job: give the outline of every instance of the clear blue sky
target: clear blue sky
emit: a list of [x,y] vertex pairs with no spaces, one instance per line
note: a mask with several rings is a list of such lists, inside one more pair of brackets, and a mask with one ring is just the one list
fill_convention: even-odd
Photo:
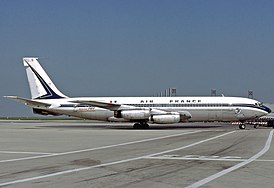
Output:
[[[68,96],[149,96],[160,92],[169,87],[176,87],[178,95],[210,95],[211,88],[217,89],[217,93],[232,96],[246,96],[249,89],[253,90],[255,99],[266,102],[274,102],[274,10],[274,1],[232,0],[171,0],[100,0],[81,1],[0,0],[0,7],[0,96],[13,95],[29,98],[30,93],[24,68],[22,64],[22,56],[39,56],[42,64],[60,90]],[[30,109],[18,103],[0,97],[0,116],[33,116]]]

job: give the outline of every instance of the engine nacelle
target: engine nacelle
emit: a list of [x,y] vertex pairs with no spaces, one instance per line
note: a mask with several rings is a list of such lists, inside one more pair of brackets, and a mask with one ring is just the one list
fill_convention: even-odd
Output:
[[183,122],[187,122],[191,117],[192,119],[192,115],[187,111],[180,111],[178,112],[180,115],[180,121]]
[[162,124],[169,124],[176,123],[180,122],[180,115],[178,114],[161,114],[159,115],[155,115],[151,116],[151,121],[155,123]]
[[41,109],[33,108],[33,113],[36,114],[48,116],[49,115],[56,116],[60,116],[61,114],[49,111]]
[[150,111],[148,110],[124,110],[120,112],[121,118],[123,118],[129,120],[148,120],[150,116]]

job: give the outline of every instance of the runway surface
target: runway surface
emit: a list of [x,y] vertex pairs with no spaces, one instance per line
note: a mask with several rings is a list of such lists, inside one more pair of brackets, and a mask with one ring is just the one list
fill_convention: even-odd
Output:
[[134,187],[166,188],[185,187],[249,187],[273,187],[274,181],[274,150],[272,137],[273,133],[272,128],[266,128],[262,127],[255,129],[248,126],[246,130],[239,130],[237,126],[233,126],[229,124],[211,123],[207,124],[201,123],[193,123],[159,126],[153,126],[147,130],[138,130],[132,129],[132,124],[110,123],[98,123],[86,121],[0,121],[0,187],[65,187]]

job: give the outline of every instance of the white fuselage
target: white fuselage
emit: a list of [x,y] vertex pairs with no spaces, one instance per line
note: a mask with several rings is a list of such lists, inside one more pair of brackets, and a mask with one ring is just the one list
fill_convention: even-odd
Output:
[[[242,121],[254,119],[265,115],[271,112],[271,110],[258,101],[251,99],[239,97],[78,97],[72,98],[65,95],[58,89],[44,70],[38,61],[38,58],[32,57],[24,57],[23,61],[26,71],[31,93],[31,99],[14,96],[6,96],[6,97],[24,104],[32,108],[34,113],[45,115],[65,115],[88,119],[106,121],[125,121],[134,122],[134,128],[149,128],[148,122],[160,124],[169,124],[190,121]],[[243,126],[239,128],[245,128]]]
[[187,121],[242,121],[257,118],[267,114],[268,109],[259,102],[255,100],[241,97],[81,97],[77,98],[49,99],[44,100],[40,99],[36,101],[45,102],[52,104],[51,106],[46,108],[44,107],[39,108],[35,107],[37,109],[45,110],[50,112],[88,119],[106,121],[129,121],[122,118],[115,118],[114,115],[115,112],[107,109],[86,105],[76,104],[69,101],[78,100],[87,100],[105,102],[105,103],[120,104],[144,108],[161,110],[169,112],[183,112],[187,111],[191,114],[191,118]]

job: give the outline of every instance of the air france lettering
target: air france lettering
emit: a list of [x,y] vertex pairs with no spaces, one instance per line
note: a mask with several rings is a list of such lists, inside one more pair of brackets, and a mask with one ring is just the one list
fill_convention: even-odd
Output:
[[[199,100],[169,100],[169,103],[200,103],[203,101]],[[152,103],[155,101],[151,100],[141,100],[140,103]]]
[[201,103],[201,100],[170,100],[170,103]]

